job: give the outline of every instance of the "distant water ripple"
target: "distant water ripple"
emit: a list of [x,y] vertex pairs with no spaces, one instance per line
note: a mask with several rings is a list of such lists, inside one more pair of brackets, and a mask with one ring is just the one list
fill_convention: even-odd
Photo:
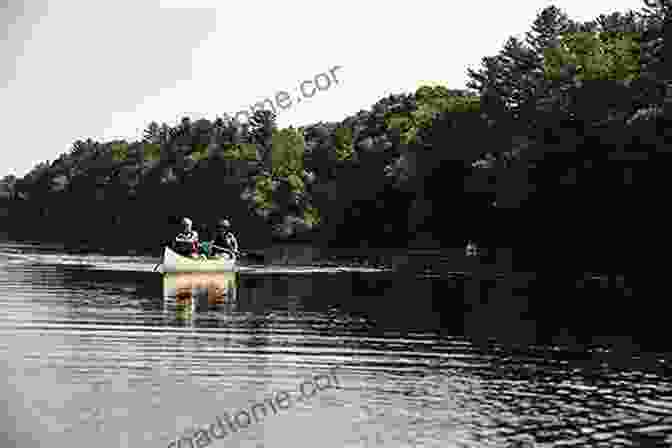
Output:
[[[517,436],[530,435],[542,446],[600,447],[672,445],[672,377],[664,355],[640,362],[618,363],[607,350],[578,355],[559,347],[532,346],[515,350],[496,344],[475,344],[463,336],[449,336],[428,324],[426,330],[385,329],[374,313],[354,312],[346,300],[376,300],[376,296],[341,299],[342,291],[355,290],[349,273],[319,272],[312,276],[275,276],[256,268],[249,270],[256,280],[241,284],[237,302],[198,311],[167,309],[151,258],[69,255],[34,246],[0,245],[0,371],[7,380],[2,392],[6,405],[0,446],[167,447],[170,441],[214,420],[217,415],[242,409],[281,390],[295,390],[302,381],[336,366],[343,385],[236,434],[235,439],[216,441],[210,446],[273,447],[463,447],[504,447]],[[410,301],[407,313],[421,313]]]

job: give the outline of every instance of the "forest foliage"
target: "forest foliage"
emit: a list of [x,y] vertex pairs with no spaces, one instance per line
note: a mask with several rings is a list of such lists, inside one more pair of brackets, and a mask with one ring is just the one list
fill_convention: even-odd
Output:
[[[668,5],[600,16],[589,22],[575,22],[553,5],[540,11],[523,40],[511,37],[497,55],[483,57],[479,68],[469,69],[467,90],[425,85],[412,94],[392,95],[338,123],[318,123],[302,128],[278,129],[272,112],[258,110],[248,123],[184,119],[175,126],[150,122],[141,141],[76,141],[69,152],[50,162],[39,163],[23,178],[6,177],[0,185],[0,196],[11,212],[16,233],[26,229],[19,224],[36,217],[54,227],[78,217],[70,227],[79,241],[92,241],[143,224],[132,234],[149,245],[156,244],[157,235],[170,234],[166,222],[174,216],[191,215],[196,222],[209,222],[221,215],[231,216],[247,240],[264,241],[263,233],[282,238],[306,238],[318,244],[399,247],[427,240],[432,244],[456,247],[471,239],[491,248],[512,248],[533,258],[541,240],[556,252],[590,246],[597,255],[614,243],[607,236],[624,213],[638,213],[642,220],[656,221],[658,214],[643,201],[664,185],[662,172],[669,143],[669,79],[663,59],[664,28],[669,16]],[[621,232],[622,247],[635,250],[635,238]],[[631,226],[631,233],[641,228],[641,223]]]

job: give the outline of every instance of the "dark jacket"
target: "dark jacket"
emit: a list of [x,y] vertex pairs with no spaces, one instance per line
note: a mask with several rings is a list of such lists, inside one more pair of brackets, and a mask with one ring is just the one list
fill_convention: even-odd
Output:
[[[218,247],[228,249],[235,252],[237,249],[236,245],[232,242],[236,240],[232,232],[228,231],[223,235],[218,233],[214,239],[213,244]],[[219,253],[223,252],[221,249],[213,248],[213,253]]]
[[[189,232],[180,232],[175,238],[173,242],[173,247],[175,251],[181,254],[186,255],[191,255],[198,252],[198,233],[192,230]],[[191,240],[190,242],[176,241],[179,239],[186,239]]]

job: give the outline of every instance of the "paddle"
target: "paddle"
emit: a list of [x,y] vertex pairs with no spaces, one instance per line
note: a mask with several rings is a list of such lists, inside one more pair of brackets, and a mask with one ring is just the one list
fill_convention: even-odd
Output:
[[230,249],[215,245],[216,244],[210,244],[210,248],[218,249],[230,254],[235,255],[237,258],[241,256],[240,252],[237,252]]
[[255,259],[263,263],[264,259],[265,258],[263,254],[252,252],[243,252],[239,251],[235,252],[228,248],[226,248],[212,244],[211,247],[225,251],[234,254],[238,259],[243,257]]

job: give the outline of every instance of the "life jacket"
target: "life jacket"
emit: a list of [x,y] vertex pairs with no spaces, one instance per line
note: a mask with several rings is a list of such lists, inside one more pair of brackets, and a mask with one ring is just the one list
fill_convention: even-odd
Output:
[[235,237],[232,232],[227,232],[225,236],[226,241],[229,248],[233,250],[234,249],[234,245],[233,242],[235,241]]
[[[193,231],[187,232],[182,232],[176,236],[174,243],[177,248],[182,251],[186,252],[197,253],[198,251],[198,245],[197,236],[196,232],[192,230]],[[181,241],[177,241],[178,238],[185,239],[192,239],[193,241],[186,243]]]
[[234,248],[232,243],[231,242],[231,238],[235,239],[235,237],[232,232],[228,231],[227,231],[225,235],[223,237],[219,235],[216,236],[214,243],[216,246],[228,248],[228,249],[233,250]]

